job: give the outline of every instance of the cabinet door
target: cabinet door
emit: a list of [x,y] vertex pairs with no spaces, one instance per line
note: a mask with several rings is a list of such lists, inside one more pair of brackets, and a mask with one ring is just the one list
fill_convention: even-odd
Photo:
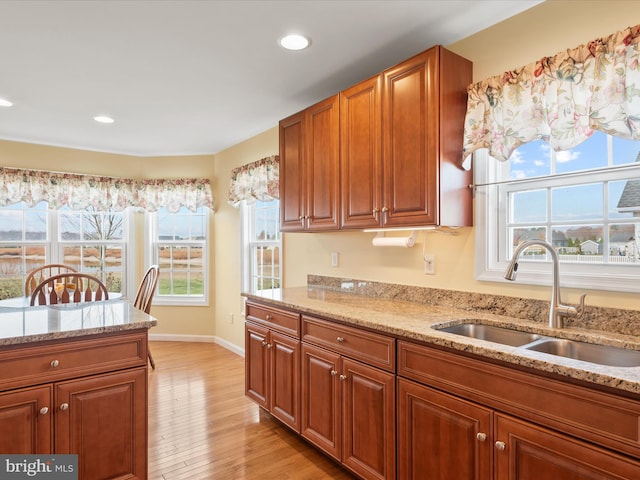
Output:
[[438,129],[437,50],[430,49],[388,70],[383,73],[384,83],[382,118],[383,122],[383,157],[384,207],[387,211],[383,217],[385,226],[428,225],[437,223],[437,195]]
[[272,331],[270,333],[269,350],[271,355],[270,360],[271,398],[269,410],[276,417],[299,433],[300,429],[300,341]]
[[339,355],[302,343],[302,387],[301,432],[302,436],[337,460],[341,460],[341,423],[340,406]]
[[56,402],[55,423],[55,445],[57,453],[68,454],[79,454],[79,477],[84,480],[125,478],[142,480],[147,478],[147,402],[146,392],[147,368],[139,368],[122,372],[107,374],[56,384],[54,393]]
[[342,390],[343,451],[342,456],[342,463],[363,478],[394,480],[396,471],[395,400],[395,375],[343,357],[340,375]]
[[339,228],[338,216],[339,208],[339,96],[335,95],[305,110],[305,141],[307,148],[305,153],[306,197],[306,226],[308,230],[330,230]]
[[304,113],[301,112],[279,122],[280,186],[281,231],[302,231],[305,226],[305,213],[304,209],[305,193],[305,179],[304,158],[305,154],[304,121]]
[[360,83],[340,93],[340,140],[341,150],[340,154],[341,196],[341,228],[368,228],[381,226],[382,187],[381,138],[381,76],[376,77]]
[[[403,480],[419,480],[423,479],[446,480],[491,480],[492,430],[492,415],[491,410],[401,378],[398,381],[398,426],[399,478]],[[538,478],[563,478],[540,476]]]
[[269,359],[269,355],[267,347],[269,330],[267,328],[247,322],[245,325],[245,394],[265,409],[269,409],[268,397],[269,393],[270,378],[270,374],[268,366]]
[[52,453],[52,386],[42,386],[35,388],[27,388],[0,394],[0,452],[4,454],[45,454]]
[[631,480],[640,478],[640,463],[628,457],[621,456],[570,437],[504,415],[496,414],[495,438],[496,442],[495,454],[496,480],[528,480],[551,479],[574,480],[617,480],[624,479]]

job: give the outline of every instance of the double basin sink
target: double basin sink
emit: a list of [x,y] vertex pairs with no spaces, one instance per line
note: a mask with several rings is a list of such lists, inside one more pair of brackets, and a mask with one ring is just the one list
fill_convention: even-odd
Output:
[[446,327],[433,327],[438,330],[463,336],[544,353],[607,366],[624,367],[635,367],[640,366],[640,351],[604,345],[593,344],[580,341],[550,337],[534,333],[522,331],[504,327],[471,323],[464,323]]

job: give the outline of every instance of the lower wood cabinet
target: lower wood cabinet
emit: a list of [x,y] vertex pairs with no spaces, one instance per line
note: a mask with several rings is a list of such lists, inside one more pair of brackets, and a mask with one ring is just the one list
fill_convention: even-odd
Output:
[[296,432],[300,433],[300,417],[299,413],[300,397],[300,341],[296,339],[251,322],[247,322],[245,326],[245,393],[250,398]]
[[[434,348],[400,341],[398,374],[426,382],[422,384],[405,378],[398,378],[398,470],[400,479],[477,480],[607,480],[640,479],[640,461],[637,455],[624,455],[620,450],[632,451],[640,440],[640,406],[637,401],[535,375]],[[557,429],[559,419],[555,418],[557,409],[563,412],[562,422],[572,423],[574,436]],[[584,436],[595,440],[586,441]]]
[[[7,454],[78,454],[79,480],[132,479],[147,479],[147,331],[142,332],[88,337],[42,345],[7,348],[0,352],[0,367],[3,371],[0,393],[0,452]],[[94,374],[82,376],[83,365]],[[105,352],[105,357],[98,357],[92,352]],[[37,386],[27,386],[31,382]],[[57,381],[46,381],[53,378]]]
[[395,375],[323,349],[302,343],[302,436],[363,478],[370,479],[395,479]]

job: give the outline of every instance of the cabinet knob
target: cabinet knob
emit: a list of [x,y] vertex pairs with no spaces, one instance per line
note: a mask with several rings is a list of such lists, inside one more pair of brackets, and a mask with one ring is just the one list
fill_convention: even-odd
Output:
[[59,362],[60,363],[57,359],[55,359],[50,362],[50,366],[54,368],[59,366]]
[[477,440],[481,442],[482,442],[486,441],[487,437],[486,433],[480,432],[478,432],[476,436]]
[[266,341],[262,341],[262,345],[265,346],[269,345],[268,344]]
[[273,318],[272,317],[270,314],[266,314],[265,319],[269,321]]
[[388,212],[390,210],[385,206],[384,207],[383,206],[381,210],[384,214],[384,212]]
[[69,405],[68,403],[65,403],[61,404],[59,408],[61,411],[65,411],[69,409]]
[[337,341],[340,343],[344,343],[345,339],[344,341],[344,338],[339,336],[338,338],[337,336]]
[[271,349],[273,346],[273,345],[268,343],[267,346],[266,344],[267,349]]
[[499,450],[501,451],[505,450],[506,446],[505,442],[500,441],[496,441],[495,443],[495,447]]
[[332,376],[336,376],[338,372],[335,370],[331,370],[330,372]]
[[45,415],[49,412],[49,408],[45,406],[46,407],[42,407],[39,412],[41,415]]
[[340,378],[341,381],[345,381],[347,379],[347,375],[345,375],[341,374],[339,378]]

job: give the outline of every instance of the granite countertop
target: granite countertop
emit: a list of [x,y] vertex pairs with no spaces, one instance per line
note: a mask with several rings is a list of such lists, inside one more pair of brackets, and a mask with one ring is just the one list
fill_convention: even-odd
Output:
[[158,323],[155,318],[133,307],[128,301],[122,299],[95,302],[19,308],[0,308],[0,347],[5,346],[38,342],[144,328],[150,328]]
[[282,289],[268,296],[244,293],[243,296],[276,306],[287,307],[308,314],[315,315],[357,326],[364,327],[395,336],[449,348],[505,362],[633,393],[640,394],[640,367],[619,367],[605,366],[486,341],[440,331],[432,327],[471,322],[510,327],[543,335],[623,347],[640,351],[640,338],[635,335],[611,333],[572,326],[561,329],[553,329],[538,321],[529,321],[514,317],[489,313],[481,310],[463,309],[390,298],[360,295],[313,286]]

